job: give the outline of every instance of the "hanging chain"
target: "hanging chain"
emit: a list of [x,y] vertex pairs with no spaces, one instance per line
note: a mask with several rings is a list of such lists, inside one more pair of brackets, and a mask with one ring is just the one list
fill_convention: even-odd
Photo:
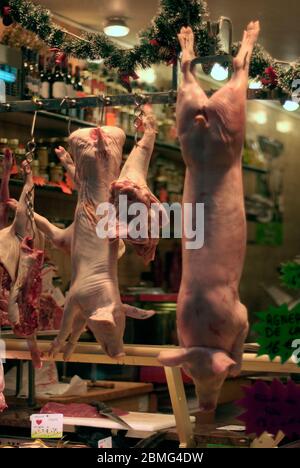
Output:
[[145,114],[144,111],[143,107],[146,102],[146,99],[144,95],[140,94],[135,96],[135,106],[134,117],[135,115],[134,122],[135,134],[134,138],[135,142],[135,145],[137,145],[139,140],[138,139],[139,130],[141,127],[143,123],[143,118]]
[[34,205],[33,201],[34,191],[34,184],[31,189],[31,190],[26,193],[26,199],[27,215],[30,222],[31,227],[32,231],[32,237],[34,241],[35,235],[35,231],[34,212]]
[[[35,134],[35,130],[38,110],[34,112],[31,130],[31,140],[27,143],[26,148],[27,151],[25,157],[26,161],[30,166],[34,158],[34,154],[36,149]],[[34,217],[34,205],[33,201],[34,189],[34,184],[31,189],[26,193],[25,200],[27,211],[27,216],[30,222],[32,233],[32,238],[35,239],[35,231],[34,226],[35,228]]]

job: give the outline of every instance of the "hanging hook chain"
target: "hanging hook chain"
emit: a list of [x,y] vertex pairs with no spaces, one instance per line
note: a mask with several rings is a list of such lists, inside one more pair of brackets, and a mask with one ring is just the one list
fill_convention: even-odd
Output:
[[134,116],[135,116],[134,120],[135,136],[134,135],[135,145],[139,144],[138,143],[138,138],[139,130],[141,127],[143,123],[143,118],[145,114],[144,111],[143,107],[146,102],[147,102],[146,97],[142,94],[137,94],[135,97],[135,106]]
[[34,210],[33,195],[34,191],[34,184],[31,189],[26,193],[26,199],[27,215],[31,225],[32,235],[33,240],[35,237],[35,233]]

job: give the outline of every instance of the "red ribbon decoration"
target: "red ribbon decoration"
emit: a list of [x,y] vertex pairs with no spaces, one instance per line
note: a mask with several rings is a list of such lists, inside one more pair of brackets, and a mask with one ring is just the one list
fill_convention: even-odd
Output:
[[63,51],[62,53],[59,48],[54,48],[56,47],[52,48],[51,47],[50,51],[55,54],[55,64],[61,65],[60,64],[66,59],[66,55]]
[[156,47],[160,45],[157,39],[153,39],[148,42],[153,46],[157,46]]
[[130,82],[131,77],[134,80],[138,80],[139,78],[139,76],[134,72],[136,71],[132,71],[128,73],[124,73],[120,75],[120,79],[128,91],[131,92],[132,90]]
[[265,69],[264,73],[265,77],[261,79],[262,84],[265,86],[267,86],[276,87],[278,83],[278,77],[276,72],[274,68],[273,67],[269,67]]
[[7,16],[11,14],[11,7],[9,6],[4,6],[2,10],[2,12],[3,16]]

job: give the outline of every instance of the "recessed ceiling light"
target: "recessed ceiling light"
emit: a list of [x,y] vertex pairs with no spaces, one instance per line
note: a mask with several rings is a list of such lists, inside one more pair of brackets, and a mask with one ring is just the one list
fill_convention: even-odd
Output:
[[283,107],[286,111],[293,112],[299,109],[300,106],[299,105],[296,101],[288,100],[287,99],[283,105]]
[[114,37],[124,37],[128,35],[130,30],[126,23],[125,18],[119,17],[111,17],[107,19],[107,23],[105,27],[104,26],[104,31],[107,36]]

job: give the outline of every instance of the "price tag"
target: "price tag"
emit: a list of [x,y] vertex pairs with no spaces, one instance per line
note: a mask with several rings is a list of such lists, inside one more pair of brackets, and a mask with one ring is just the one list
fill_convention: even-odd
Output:
[[265,432],[274,436],[278,435],[280,431],[288,437],[300,437],[300,388],[294,382],[290,381],[285,385],[275,378],[270,385],[262,381],[258,381],[251,387],[244,387],[245,397],[236,403],[245,408],[246,412],[237,418],[245,423],[247,434],[255,433],[259,437]]
[[47,415],[39,414],[30,416],[31,424],[31,437],[35,439],[61,439],[63,436],[63,414],[45,414]]
[[99,441],[98,442],[98,448],[103,448],[101,449],[108,448],[112,448],[112,437],[108,437],[108,438],[103,439]]
[[[290,359],[293,354],[297,355],[297,349],[295,352],[295,340],[300,339],[300,304],[296,305],[293,309],[289,310],[286,304],[279,307],[270,307],[266,312],[260,312],[256,314],[260,321],[254,325],[253,330],[258,333],[258,341],[260,348],[257,356],[268,355],[272,361],[276,357],[281,357],[281,362],[284,363]],[[298,363],[300,366],[300,361]]]

